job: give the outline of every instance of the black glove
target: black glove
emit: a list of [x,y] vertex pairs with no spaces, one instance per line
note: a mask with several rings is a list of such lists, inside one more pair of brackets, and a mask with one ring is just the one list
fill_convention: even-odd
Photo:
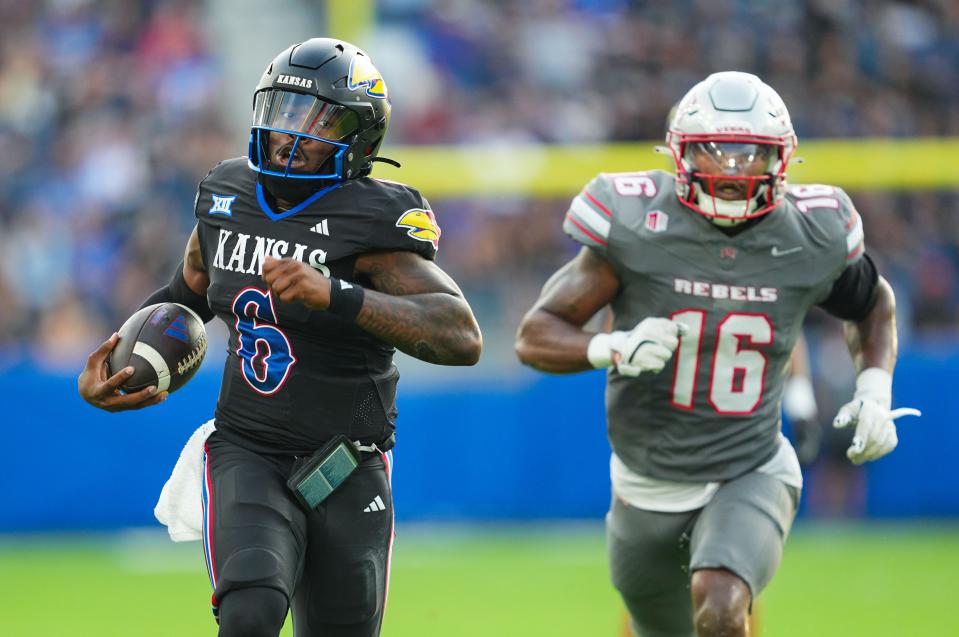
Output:
[[812,464],[818,457],[820,452],[823,435],[822,429],[818,421],[814,419],[795,419],[790,422],[796,451],[800,464],[806,466]]

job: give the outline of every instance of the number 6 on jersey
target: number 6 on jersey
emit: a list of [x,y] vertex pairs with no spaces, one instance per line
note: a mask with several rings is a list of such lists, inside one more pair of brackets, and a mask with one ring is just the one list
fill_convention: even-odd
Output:
[[[242,360],[241,366],[243,375],[248,384],[257,392],[264,395],[274,395],[283,385],[296,360],[287,337],[275,324],[277,320],[270,292],[250,287],[242,290],[235,298],[232,309],[235,316],[238,336],[237,354]],[[265,353],[261,354],[261,347],[265,348]]]

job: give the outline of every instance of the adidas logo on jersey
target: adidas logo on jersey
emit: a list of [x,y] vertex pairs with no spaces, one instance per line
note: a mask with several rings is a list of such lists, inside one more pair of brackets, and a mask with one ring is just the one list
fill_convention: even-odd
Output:
[[773,287],[765,287],[743,286],[711,283],[699,281],[691,281],[686,279],[674,278],[674,292],[694,296],[723,300],[755,302],[776,302],[778,298],[778,289]]
[[327,219],[324,219],[311,228],[311,231],[322,235],[329,236],[328,221]]
[[378,494],[371,502],[363,511],[366,512],[371,512],[384,511],[386,508],[384,503]]

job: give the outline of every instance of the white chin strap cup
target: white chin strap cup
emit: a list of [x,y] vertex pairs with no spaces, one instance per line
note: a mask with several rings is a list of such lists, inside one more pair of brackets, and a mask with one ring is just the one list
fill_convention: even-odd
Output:
[[708,195],[700,189],[696,193],[698,207],[703,210],[721,216],[709,218],[716,224],[723,226],[731,226],[746,221],[745,217],[757,209],[758,203],[755,198],[751,200],[725,200]]

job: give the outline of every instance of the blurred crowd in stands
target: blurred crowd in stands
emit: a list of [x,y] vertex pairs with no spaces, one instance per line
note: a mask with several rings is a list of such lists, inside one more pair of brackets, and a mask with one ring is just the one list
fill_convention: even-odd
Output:
[[[784,95],[800,138],[959,135],[959,4],[950,1],[796,0],[749,2],[742,0],[530,0],[526,2],[446,0],[380,0],[375,41],[368,46],[391,87],[395,113],[388,144],[440,144],[464,142],[570,142],[660,139],[669,106],[698,80],[714,70],[739,69],[757,72]],[[191,227],[195,186],[211,166],[243,146],[224,125],[222,91],[221,61],[203,26],[202,4],[183,0],[0,0],[0,367],[29,360],[45,368],[75,371],[81,358],[170,276]],[[433,200],[444,233],[439,262],[461,283],[481,318],[488,340],[509,349],[514,329],[548,274],[576,251],[559,227],[568,200]],[[868,248],[898,292],[903,336],[954,333],[959,311],[959,192],[890,194],[852,193],[865,220]]]
[[396,86],[416,85],[416,91],[396,95],[396,140],[431,143],[509,138],[550,142],[651,139],[661,137],[665,115],[673,103],[710,71],[749,70],[780,91],[802,137],[959,135],[959,4],[948,0],[893,2],[886,0],[565,0],[490,1],[384,0],[378,3],[383,25],[372,48],[382,39],[404,56],[379,58]]
[[226,134],[220,127],[217,62],[204,41],[200,22],[190,2],[91,2],[68,0],[29,3],[16,0],[0,0],[0,299],[0,355],[7,364],[29,358],[48,368],[75,368],[84,351],[115,329],[161,281],[167,281],[190,232],[195,184],[226,152]]

